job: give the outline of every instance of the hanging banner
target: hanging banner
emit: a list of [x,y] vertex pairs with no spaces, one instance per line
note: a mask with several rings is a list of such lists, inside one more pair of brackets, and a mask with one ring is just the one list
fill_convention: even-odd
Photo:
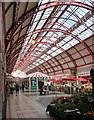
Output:
[[31,89],[36,89],[36,79],[35,78],[31,78]]

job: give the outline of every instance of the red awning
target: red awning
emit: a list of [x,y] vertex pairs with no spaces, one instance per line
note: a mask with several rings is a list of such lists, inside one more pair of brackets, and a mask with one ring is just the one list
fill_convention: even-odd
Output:
[[46,81],[51,81],[56,82],[58,80],[54,79],[50,79]]
[[57,81],[62,81],[62,79],[58,79]]
[[64,80],[75,81],[76,79],[70,76],[71,77],[64,78],[61,80]]
[[82,78],[76,78],[76,80],[81,81],[88,81],[86,79]]

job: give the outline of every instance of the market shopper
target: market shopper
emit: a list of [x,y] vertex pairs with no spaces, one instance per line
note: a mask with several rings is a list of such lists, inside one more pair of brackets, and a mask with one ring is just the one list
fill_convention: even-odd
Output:
[[22,90],[24,93],[24,84],[22,84]]
[[40,93],[41,96],[44,88],[44,86],[41,86],[39,91]]
[[13,83],[11,81],[10,88],[10,94],[13,94]]
[[19,86],[17,82],[15,88],[16,86],[16,97],[18,95],[19,91]]

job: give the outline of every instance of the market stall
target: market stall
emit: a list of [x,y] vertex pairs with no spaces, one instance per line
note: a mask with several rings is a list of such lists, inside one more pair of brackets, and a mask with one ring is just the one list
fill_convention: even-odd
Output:
[[38,85],[38,78],[42,78],[40,77],[44,78],[43,83],[44,81],[44,86],[45,84],[45,78],[48,77],[49,77],[49,76],[43,73],[39,72],[34,72],[36,73],[33,73],[27,76],[30,78],[35,78],[28,81],[31,82],[31,87],[29,84],[29,87],[34,88],[38,90],[39,86]]

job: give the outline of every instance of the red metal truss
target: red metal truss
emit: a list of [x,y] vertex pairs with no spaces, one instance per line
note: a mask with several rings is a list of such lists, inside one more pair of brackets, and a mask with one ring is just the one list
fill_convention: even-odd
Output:
[[86,4],[80,2],[66,1],[63,2],[63,1],[59,2],[52,2],[44,4],[40,6],[39,5],[39,10],[42,10],[50,7],[62,5],[70,5],[82,7],[87,9],[92,10],[94,11],[94,8],[93,7]]
[[11,26],[11,27],[8,31],[6,35],[6,42],[7,40],[6,48],[8,44],[11,39],[12,39],[15,32],[22,23],[30,17],[32,17],[34,12],[36,8],[35,6],[34,8],[30,10],[23,15],[18,19],[16,23],[15,22],[13,26]]
[[[79,8],[79,7],[87,9],[87,10],[94,11],[94,8],[91,6],[84,3],[79,2],[67,1],[62,1],[60,2],[51,2],[43,4],[38,6],[38,5],[31,9],[27,11],[27,7],[29,3],[27,2],[25,7],[24,14],[18,18],[19,8],[19,4],[21,3],[10,3],[6,9],[5,11],[6,15],[8,11],[11,7],[12,6],[14,6],[13,23],[9,30],[8,29],[7,34],[5,31],[6,37],[6,42],[7,62],[7,68],[9,68],[8,72],[11,73],[13,69],[13,66],[17,71],[17,68],[23,70],[25,70],[26,69],[28,65],[30,65],[38,59],[44,54],[45,54],[51,57],[52,58],[47,60],[42,59],[42,58],[40,59],[45,61],[42,64],[38,63],[39,65],[37,66],[33,64],[35,67],[30,69],[29,71],[26,70],[27,73],[30,73],[31,69],[33,71],[37,71],[36,66],[41,72],[45,72],[41,69],[41,65],[47,73],[47,74],[51,73],[47,70],[51,68],[54,74],[56,72],[54,68],[55,67],[60,66],[61,71],[65,70],[59,60],[56,59],[56,56],[60,55],[63,60],[66,58],[63,58],[62,55],[63,51],[71,61],[67,62],[65,61],[65,65],[66,63],[69,69],[70,67],[68,63],[71,62],[73,63],[74,67],[71,68],[76,68],[78,67],[75,61],[82,58],[84,62],[84,65],[88,65],[87,64],[84,59],[84,57],[91,55],[93,60],[94,60],[94,57],[93,52],[90,48],[85,41],[86,40],[81,40],[78,36],[82,33],[87,30],[91,27],[93,26],[93,24],[82,31],[78,34],[76,35],[72,34],[72,32],[94,15],[93,12],[89,13],[81,19],[76,13],[76,12]],[[61,50],[62,52],[54,57],[46,52],[50,50],[50,49],[56,46],[56,43],[58,43],[64,39],[65,38],[67,37],[63,36],[59,37],[56,41],[51,40],[50,35],[48,39],[47,36],[47,35],[50,31],[51,32],[57,36],[58,36],[58,33],[63,33],[64,35],[68,35],[75,39],[84,46],[89,53],[89,55],[83,56],[81,54],[78,49],[71,45],[71,49],[74,47],[74,49],[78,52],[81,57],[74,59],[70,53],[62,48],[58,46],[57,46],[58,50]],[[48,48],[42,51],[35,50],[37,47],[39,50],[39,47],[38,47],[40,44],[45,45],[50,45]],[[48,18],[43,18],[44,15],[47,9],[53,7],[54,7]],[[66,23],[67,19],[76,23],[70,28],[69,28],[63,24],[65,23]],[[30,44],[30,40],[32,37],[32,36],[36,34],[38,35],[35,38],[36,41],[36,45],[32,45]],[[45,22],[41,29],[37,29],[37,27],[41,20],[45,20]],[[28,30],[36,21],[37,23],[32,32],[27,33]],[[35,19],[38,12],[42,11],[43,9],[43,11],[39,19],[35,21],[33,20]],[[23,47],[22,45],[26,38],[27,37],[29,37],[30,35],[30,37],[27,44]],[[51,60],[52,59],[59,65],[52,66],[48,61],[53,61]],[[24,27],[24,22],[29,18],[31,18],[30,22],[26,25]],[[63,15],[67,12],[71,13],[65,18],[62,18],[62,14]],[[21,34],[22,30],[25,30],[25,28],[27,29],[25,34],[22,37]],[[76,7],[72,9],[72,13],[71,11],[67,9],[71,6],[75,6]],[[29,61],[31,56],[33,57],[35,57],[34,60],[28,63],[28,61]],[[44,63],[47,63],[51,67],[47,68],[45,67]],[[46,39],[50,41],[52,43],[47,42],[43,42],[41,41],[45,39]],[[37,57],[33,56],[36,52],[40,52]],[[71,15],[75,16],[76,20],[71,19]],[[61,19],[65,22],[61,23],[57,21],[60,19]],[[70,41],[64,43],[63,46],[71,41],[72,39],[68,40]],[[54,24],[58,26],[58,28],[53,28]],[[67,6],[62,10],[61,11],[62,6],[66,5],[64,6]],[[61,14],[57,17],[55,16],[61,12]],[[11,48],[7,49],[8,46],[10,42],[10,47]],[[20,53],[20,52],[22,48],[24,52]],[[56,17],[56,21],[55,22],[51,22],[55,19]],[[66,30],[63,30],[59,27],[62,27]],[[29,48],[25,53],[25,51],[27,48],[28,46]],[[22,59],[22,63],[18,62]],[[43,33],[46,32],[46,33],[43,37]],[[48,28],[50,24],[51,26],[52,27]],[[15,13],[16,8],[18,8],[16,12]],[[17,37],[17,39],[13,39]],[[33,54],[33,55],[29,56],[31,55],[29,54]],[[90,30],[93,31],[93,30],[94,29]],[[43,49],[41,48],[40,48],[41,50]],[[56,51],[55,49],[54,53]],[[94,36],[93,34],[92,37]],[[26,63],[24,62],[27,61]],[[36,10],[37,8],[37,12]],[[34,16],[35,14],[35,18]],[[17,31],[18,29],[18,33]],[[18,61],[17,59],[18,57]]]

